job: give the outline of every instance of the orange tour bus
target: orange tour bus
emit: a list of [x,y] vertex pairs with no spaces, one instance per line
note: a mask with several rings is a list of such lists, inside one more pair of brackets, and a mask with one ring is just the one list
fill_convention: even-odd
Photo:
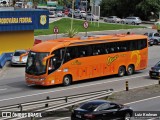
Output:
[[36,85],[47,86],[51,85],[62,84],[66,86],[71,84],[72,82],[104,76],[111,75],[116,75],[121,76],[134,74],[133,73],[138,70],[142,70],[146,68],[148,64],[148,44],[147,37],[143,35],[130,34],[128,35],[120,35],[116,35],[96,36],[83,37],[71,38],[61,38],[54,40],[48,40],[43,42],[36,45],[30,50],[28,54],[28,58],[25,70],[25,77],[27,85]]

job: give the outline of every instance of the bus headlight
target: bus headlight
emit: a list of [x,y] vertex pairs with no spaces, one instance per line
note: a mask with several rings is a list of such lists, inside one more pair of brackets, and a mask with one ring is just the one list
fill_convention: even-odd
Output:
[[53,80],[52,79],[51,84],[54,84],[55,82],[55,80]]
[[68,72],[68,68],[64,68],[63,71],[64,72]]

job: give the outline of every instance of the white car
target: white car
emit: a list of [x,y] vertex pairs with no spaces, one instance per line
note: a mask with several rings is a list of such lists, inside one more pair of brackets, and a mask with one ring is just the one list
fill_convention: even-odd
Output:
[[97,16],[91,13],[88,13],[86,16],[86,20],[98,21],[99,20],[99,16]]
[[121,19],[116,16],[110,16],[104,19],[105,22],[117,23],[120,23],[121,21]]
[[122,23],[125,24],[127,24],[138,25],[142,23],[142,20],[138,17],[128,17],[124,19],[122,19]]
[[56,18],[57,16],[55,12],[56,11],[49,11],[49,17],[52,18]]
[[65,16],[63,12],[61,11],[56,11],[57,17],[64,17]]
[[25,50],[16,50],[12,55],[11,61],[11,65],[25,65],[27,61],[28,56],[24,56],[23,55],[22,60],[20,60],[20,56],[23,54],[27,53],[29,51]]

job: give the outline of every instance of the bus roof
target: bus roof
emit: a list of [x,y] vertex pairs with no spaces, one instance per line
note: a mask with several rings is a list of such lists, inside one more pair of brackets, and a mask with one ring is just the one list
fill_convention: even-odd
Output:
[[140,39],[147,39],[147,36],[143,35],[132,34],[128,35],[120,34],[118,34],[114,35],[97,35],[86,37],[67,38],[61,38],[54,40],[48,40],[38,44],[32,47],[31,51],[40,52],[51,52],[56,49],[68,46],[76,46],[90,44],[106,43],[108,42],[125,41]]

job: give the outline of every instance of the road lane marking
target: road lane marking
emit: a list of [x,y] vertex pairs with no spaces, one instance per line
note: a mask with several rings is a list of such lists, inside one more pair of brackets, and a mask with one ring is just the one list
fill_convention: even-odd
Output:
[[11,100],[16,99],[27,97],[35,96],[44,94],[49,93],[57,92],[69,90],[76,89],[84,87],[93,86],[103,84],[110,83],[118,81],[123,81],[135,78],[140,78],[141,77],[148,76],[148,74],[144,74],[140,76],[130,77],[124,78],[113,80],[108,81],[104,82],[89,84],[85,85],[81,85],[73,87],[67,87],[69,88],[65,87],[67,88],[57,90],[44,92],[40,93],[33,94],[22,96],[15,97],[11,98],[1,99],[0,102],[3,101]]
[[54,119],[57,120],[63,120],[71,118],[69,117],[63,117],[65,118]]
[[2,89],[0,89],[0,91],[3,91],[8,89],[6,88]]
[[135,103],[142,102],[150,100],[157,98],[159,98],[160,96],[155,96],[157,97],[153,97],[140,100],[131,102],[129,103],[125,103],[124,105],[134,104]]

